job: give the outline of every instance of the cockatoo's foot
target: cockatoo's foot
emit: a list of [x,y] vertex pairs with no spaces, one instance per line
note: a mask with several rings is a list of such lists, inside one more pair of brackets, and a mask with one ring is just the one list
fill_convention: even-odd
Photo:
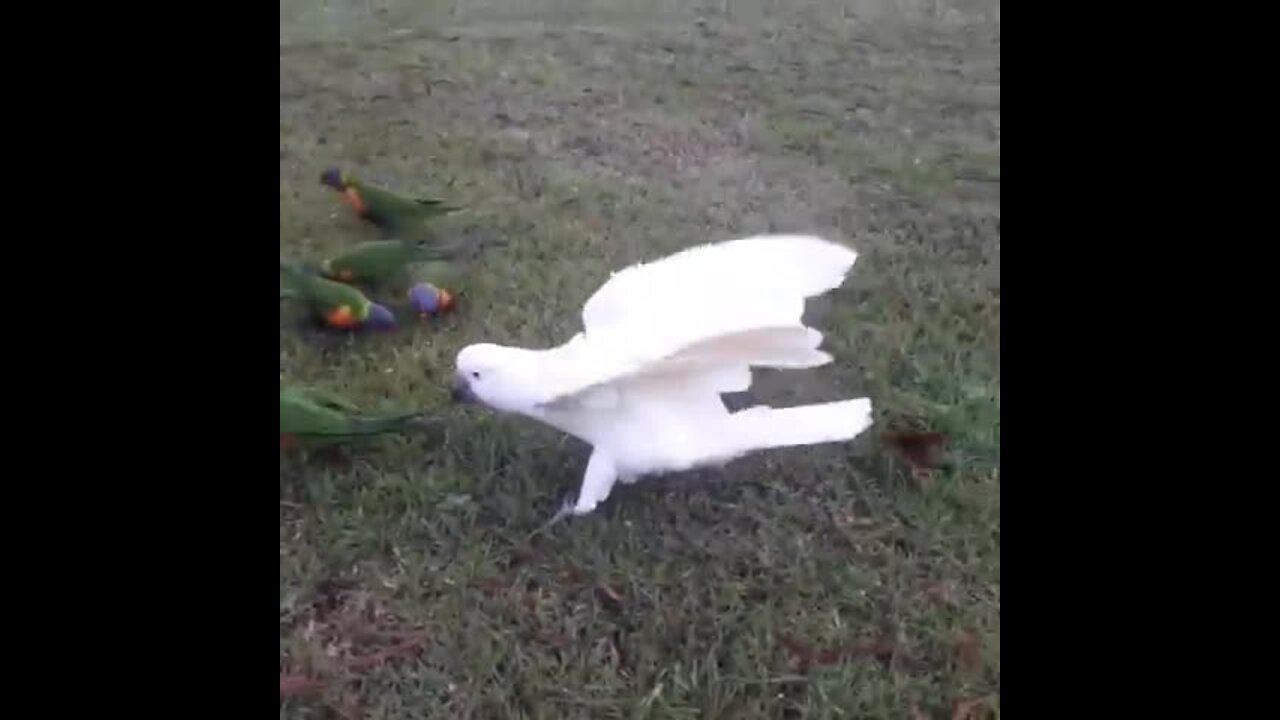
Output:
[[595,510],[599,503],[606,499],[617,476],[613,463],[606,455],[596,449],[589,459],[583,482],[575,498],[572,493],[566,497],[559,510],[541,527],[532,534],[538,534],[571,515],[585,515]]
[[571,515],[575,514],[575,503],[572,493],[565,498],[560,507],[550,519],[549,519],[531,535],[541,534]]

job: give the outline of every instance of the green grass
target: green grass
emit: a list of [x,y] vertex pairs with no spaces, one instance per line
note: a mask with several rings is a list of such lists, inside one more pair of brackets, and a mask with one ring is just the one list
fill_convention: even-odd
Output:
[[[457,313],[387,337],[344,339],[302,333],[282,303],[281,378],[335,389],[368,408],[438,407],[443,425],[428,435],[382,439],[336,462],[282,454],[280,482],[281,671],[324,682],[281,702],[281,717],[600,718],[949,718],[957,701],[999,695],[999,23],[993,2],[931,4],[927,14],[905,3],[795,4],[791,13],[724,13],[720,2],[643,17],[584,0],[575,25],[526,23],[537,14],[470,10],[405,2],[307,3],[281,0],[281,255],[310,261],[377,234],[357,221],[317,177],[331,163],[470,208],[438,224],[445,232],[496,232],[511,242],[482,255],[460,286]],[[528,539],[582,476],[586,448],[530,421],[449,406],[447,385],[456,351],[477,340],[536,346],[556,345],[577,330],[582,303],[613,269],[696,243],[768,231],[816,232],[849,243],[862,254],[844,288],[811,303],[810,321],[825,332],[838,362],[815,372],[761,374],[755,394],[761,401],[796,402],[870,396],[878,425],[852,444],[769,452],[728,467],[621,486],[597,512]],[[950,466],[917,483],[876,440],[881,430],[921,426],[951,435]]]

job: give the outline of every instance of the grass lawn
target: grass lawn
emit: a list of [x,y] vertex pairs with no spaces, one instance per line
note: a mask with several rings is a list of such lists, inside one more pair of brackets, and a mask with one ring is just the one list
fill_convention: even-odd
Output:
[[[388,336],[345,338],[302,333],[288,305],[281,303],[281,379],[335,390],[370,410],[438,407],[442,423],[432,433],[382,439],[336,460],[280,453],[280,590],[281,718],[977,718],[998,712],[1000,683],[999,365],[1000,143],[999,5],[994,2],[757,2],[751,12],[721,2],[633,3],[611,0],[424,2],[281,0],[281,256],[310,261],[378,234],[359,222],[318,176],[331,163],[413,194],[439,197],[469,209],[437,223],[444,232],[496,233],[510,242],[484,253],[459,283],[456,313]],[[810,322],[825,333],[836,363],[816,371],[758,374],[755,398],[779,405],[870,396],[877,424],[851,444],[766,452],[718,471],[675,475],[618,488],[595,513],[528,537],[581,479],[587,448],[531,421],[448,404],[448,384],[456,350],[478,340],[543,347],[562,342],[579,329],[581,304],[615,269],[694,244],[768,231],[811,232],[847,243],[861,255],[844,287],[810,304]],[[918,427],[949,435],[947,466],[917,477],[880,440],[882,431]]]

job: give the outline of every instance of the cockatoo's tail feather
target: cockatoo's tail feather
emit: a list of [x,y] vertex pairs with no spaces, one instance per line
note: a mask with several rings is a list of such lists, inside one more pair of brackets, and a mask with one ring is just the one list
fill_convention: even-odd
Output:
[[868,397],[850,400],[780,409],[765,407],[753,407],[730,415],[730,426],[734,435],[740,438],[745,451],[848,441],[858,436],[872,424],[872,405]]

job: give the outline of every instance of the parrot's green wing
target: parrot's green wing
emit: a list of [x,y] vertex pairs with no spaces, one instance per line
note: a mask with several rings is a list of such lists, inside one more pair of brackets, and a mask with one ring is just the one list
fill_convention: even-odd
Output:
[[320,388],[313,387],[309,387],[302,391],[317,403],[334,409],[349,412],[359,412],[359,407],[348,400],[338,395]]
[[408,266],[413,263],[447,258],[447,253],[427,245],[404,240],[394,239],[363,242],[325,261],[323,268],[325,277],[343,282],[364,284],[379,287],[396,280],[406,280]]
[[426,220],[458,211],[462,208],[447,204],[441,200],[425,198],[410,198],[386,189],[362,183],[352,182],[373,219],[382,223],[402,225],[411,222],[420,223]]
[[351,420],[349,416],[339,410],[317,402],[309,393],[299,388],[282,386],[280,393],[280,431],[282,436],[291,436],[297,438],[343,437],[350,432]]

